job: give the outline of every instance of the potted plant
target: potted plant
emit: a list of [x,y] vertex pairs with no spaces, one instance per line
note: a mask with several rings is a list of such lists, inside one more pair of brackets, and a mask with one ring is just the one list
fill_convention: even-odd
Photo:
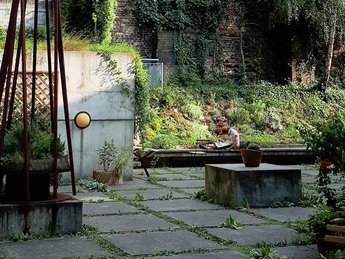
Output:
[[[50,184],[52,175],[53,163],[52,151],[53,149],[53,135],[42,126],[40,126],[36,123],[32,123],[29,127],[29,152],[29,180],[30,200],[43,200],[48,198],[50,194]],[[0,180],[3,184],[3,176],[6,175],[5,182],[5,186],[4,190],[6,199],[15,200],[23,200],[25,197],[24,185],[25,181],[24,172],[24,161],[23,128],[23,124],[15,123],[6,132],[4,138],[4,147],[2,155],[0,159],[0,168],[2,175]],[[62,171],[62,166],[68,170],[68,161],[67,157],[62,158],[65,148],[64,144],[58,137],[58,158],[59,156],[58,165]]]
[[243,162],[246,167],[257,167],[260,165],[262,157],[262,153],[261,153],[259,145],[252,143],[250,143],[247,148],[245,148],[241,149],[241,157]]
[[320,208],[318,212],[310,216],[308,220],[308,225],[311,235],[315,237],[316,242],[319,254],[326,256],[327,252],[337,248],[335,244],[325,242],[326,229],[326,225],[329,224],[343,226],[345,225],[345,211],[336,211],[329,207],[325,206]]
[[113,139],[109,141],[105,141],[102,146],[97,152],[99,160],[99,164],[103,167],[103,170],[97,170],[93,171],[93,178],[99,182],[105,184],[111,185],[122,184],[123,182],[123,173],[129,162],[132,157],[131,153],[127,150],[123,148],[120,148],[116,146]]

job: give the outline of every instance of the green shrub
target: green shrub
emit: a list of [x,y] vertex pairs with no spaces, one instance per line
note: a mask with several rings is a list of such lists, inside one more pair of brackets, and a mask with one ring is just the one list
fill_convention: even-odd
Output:
[[161,135],[157,135],[152,141],[152,148],[161,149],[168,149],[176,147],[180,143],[180,139],[176,136],[172,135],[165,135],[159,134]]
[[[46,39],[46,27],[44,26],[38,26],[37,31],[37,40],[40,41],[45,41]],[[32,40],[34,39],[34,28],[32,27],[30,27],[25,30],[27,39]]]
[[1,26],[0,27],[0,41],[5,41],[7,33],[7,30]]
[[335,116],[331,118],[328,122],[318,128],[307,136],[306,141],[307,146],[316,156],[319,160],[323,161],[327,160],[333,163],[338,166],[343,164],[343,153],[345,149],[345,127],[344,116],[340,114],[336,114]]
[[203,115],[203,113],[202,109],[200,105],[197,105],[192,103],[188,103],[183,109],[187,111],[190,116],[191,119],[201,119]]
[[245,110],[244,108],[240,108],[236,107],[237,108],[227,110],[225,115],[228,120],[230,125],[234,125],[237,126],[245,124],[249,124],[250,120],[250,116],[249,111]]
[[[31,152],[31,159],[41,159],[48,158],[52,157],[53,139],[53,134],[47,130],[42,128],[37,124],[35,123],[29,126],[29,148]],[[22,159],[24,146],[23,143],[23,124],[19,123],[12,124],[10,129],[6,131],[4,141],[4,155],[9,157],[11,160],[15,157]],[[58,137],[58,156],[62,156],[65,150],[65,146],[63,142]]]

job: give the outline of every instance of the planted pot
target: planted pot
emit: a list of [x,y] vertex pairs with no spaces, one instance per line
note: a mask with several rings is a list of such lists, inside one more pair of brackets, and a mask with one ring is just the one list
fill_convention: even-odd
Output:
[[104,171],[96,170],[97,171],[93,171],[93,178],[97,181],[104,184],[110,185],[114,185],[123,184],[123,174],[121,173],[108,172]]
[[241,149],[241,157],[243,162],[246,167],[257,167],[260,165],[262,157],[262,155],[261,151],[249,149]]

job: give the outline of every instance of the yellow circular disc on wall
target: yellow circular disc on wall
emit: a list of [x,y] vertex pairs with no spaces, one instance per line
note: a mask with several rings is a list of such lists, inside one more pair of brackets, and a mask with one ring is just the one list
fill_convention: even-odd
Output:
[[74,119],[74,121],[77,127],[81,129],[85,129],[86,128],[90,125],[91,121],[91,117],[90,116],[87,112],[83,111],[77,113]]

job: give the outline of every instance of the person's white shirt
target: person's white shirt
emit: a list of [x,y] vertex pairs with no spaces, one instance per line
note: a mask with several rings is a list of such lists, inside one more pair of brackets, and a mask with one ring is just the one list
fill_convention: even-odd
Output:
[[229,129],[229,134],[228,132],[230,139],[231,142],[232,140],[232,145],[239,147],[240,145],[240,139],[238,131],[232,128]]

